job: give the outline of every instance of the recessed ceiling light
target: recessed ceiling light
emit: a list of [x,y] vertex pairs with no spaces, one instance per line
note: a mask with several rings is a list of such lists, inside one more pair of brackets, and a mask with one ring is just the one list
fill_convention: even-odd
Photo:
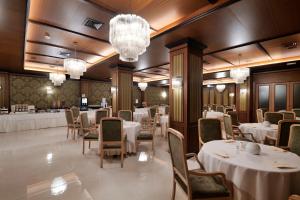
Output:
[[97,30],[99,30],[103,24],[104,23],[97,20],[91,18],[87,18],[84,22],[84,25],[90,28]]
[[50,40],[51,38],[49,33],[47,32],[45,32],[44,37],[45,39]]
[[59,54],[60,55],[64,57],[70,57],[71,53],[62,51],[60,51]]

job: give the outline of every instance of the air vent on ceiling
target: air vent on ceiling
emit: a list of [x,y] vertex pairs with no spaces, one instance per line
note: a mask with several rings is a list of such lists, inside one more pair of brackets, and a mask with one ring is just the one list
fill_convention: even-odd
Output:
[[71,54],[68,52],[60,51],[59,54],[60,55],[64,57],[69,57]]
[[283,43],[282,45],[284,48],[291,49],[297,48],[297,42],[293,41],[291,42]]
[[90,28],[97,30],[99,30],[103,24],[103,23],[97,20],[89,18],[88,18],[84,21],[84,25]]

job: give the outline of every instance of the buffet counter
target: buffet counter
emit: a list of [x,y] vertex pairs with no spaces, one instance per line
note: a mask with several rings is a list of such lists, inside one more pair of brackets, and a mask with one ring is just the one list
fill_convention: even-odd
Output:
[[[59,127],[66,126],[67,124],[64,110],[61,110],[61,112],[57,112],[51,113],[50,112],[44,113],[16,113],[18,114],[13,113],[6,115],[0,115],[0,133],[7,132],[23,131],[47,128]],[[89,117],[92,117],[95,113],[95,111],[85,111],[83,112],[88,112]]]

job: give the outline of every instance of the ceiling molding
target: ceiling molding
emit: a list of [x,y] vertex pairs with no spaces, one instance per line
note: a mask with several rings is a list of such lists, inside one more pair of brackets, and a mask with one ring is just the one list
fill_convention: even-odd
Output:
[[35,56],[40,56],[53,58],[58,59],[65,59],[65,57],[60,57],[54,56],[43,54],[31,52],[25,52],[25,54]]
[[233,66],[234,66],[234,64],[226,59],[221,57],[222,56],[218,56],[216,55],[212,54],[208,56],[214,57],[214,58],[227,63]]
[[107,40],[102,39],[89,35],[75,31],[71,30],[58,26],[48,23],[34,20],[30,19],[28,19],[29,22],[37,25],[45,26],[61,30],[67,32],[78,35],[91,39],[96,40],[96,41],[108,44],[109,44],[111,43]]
[[268,56],[271,61],[273,59],[269,53],[263,46],[264,45],[260,45],[262,44],[258,42],[256,45],[259,50]]
[[[74,50],[74,48],[73,47],[69,47],[53,44],[39,41],[27,40],[26,42],[34,44],[43,45],[55,47],[65,49],[73,52]],[[104,57],[103,55],[94,53],[92,52],[87,51],[78,49],[75,50],[80,53],[96,56],[103,57]]]
[[25,60],[25,62],[37,63],[42,64],[54,66],[58,66],[63,67],[63,65],[55,63],[44,62],[40,61],[33,60],[27,59],[29,60]]

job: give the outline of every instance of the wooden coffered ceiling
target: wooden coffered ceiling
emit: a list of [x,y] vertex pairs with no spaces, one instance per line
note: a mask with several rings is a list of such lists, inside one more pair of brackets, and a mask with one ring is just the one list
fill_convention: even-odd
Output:
[[[201,42],[207,46],[204,52],[204,73],[222,71],[241,66],[251,67],[295,60],[299,60],[300,56],[299,44],[300,36],[300,12],[298,12],[300,1],[296,0],[241,0],[219,0],[215,3],[211,0],[147,0],[143,1],[135,0],[34,0],[28,1],[28,14],[25,43],[26,2],[22,0],[5,0],[1,2],[2,19],[0,23],[0,35],[6,40],[1,40],[0,53],[0,70],[21,73],[30,73],[34,71],[45,72],[54,71],[57,67],[61,70],[66,53],[73,57],[76,46],[77,57],[88,61],[89,67],[83,78],[103,80],[110,80],[110,67],[119,65],[133,68],[136,81],[146,81],[168,79],[169,58],[166,44],[189,37]],[[120,61],[108,41],[109,20],[118,13],[134,13],[142,16],[150,23],[152,34],[151,43],[146,52],[139,57],[139,61],[134,63],[125,63]],[[84,23],[87,18],[92,18],[103,23],[99,31],[84,26]],[[47,39],[45,35],[49,35],[51,39]],[[241,54],[239,64],[238,54]]]

